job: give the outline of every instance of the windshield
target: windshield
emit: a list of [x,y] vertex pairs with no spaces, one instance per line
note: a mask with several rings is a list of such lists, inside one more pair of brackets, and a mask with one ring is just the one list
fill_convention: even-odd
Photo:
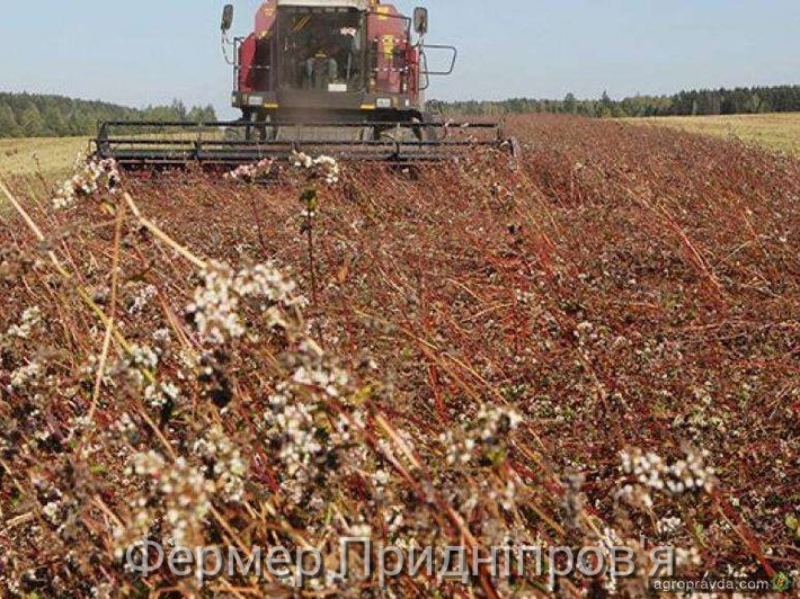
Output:
[[365,88],[365,54],[364,50],[365,20],[363,14],[354,9],[319,9],[283,7],[278,17],[280,62],[279,77],[279,89],[299,89],[335,92],[349,92],[360,91]]

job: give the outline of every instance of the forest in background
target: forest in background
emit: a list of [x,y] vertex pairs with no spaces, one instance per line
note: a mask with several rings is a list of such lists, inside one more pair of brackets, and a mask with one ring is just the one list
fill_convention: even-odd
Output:
[[[430,101],[430,111],[448,115],[464,114],[473,115],[496,115],[544,112],[582,115],[589,117],[644,117],[710,115],[755,114],[778,112],[800,112],[800,84],[784,86],[685,91],[669,96],[638,95],[614,101],[606,92],[598,99],[579,99],[570,93],[560,100],[516,98],[499,101],[485,101],[475,100],[450,102]],[[209,122],[218,120],[213,105],[189,107],[179,100],[174,100],[170,106],[150,106],[140,109],[99,101],[78,100],[60,96],[22,93],[0,93],[0,138],[85,136],[95,134],[98,122],[106,121],[144,120],[149,121]]]
[[800,85],[786,85],[782,86],[685,91],[669,96],[638,95],[615,101],[605,92],[600,99],[579,99],[568,93],[563,100],[548,100],[525,98],[517,98],[500,101],[481,101],[435,102],[431,109],[446,114],[497,115],[541,112],[575,114],[591,117],[646,117],[669,116],[758,114],[776,112],[800,112]]
[[105,121],[147,120],[191,122],[208,122],[217,120],[213,106],[187,108],[180,100],[174,100],[170,106],[149,106],[143,109],[131,108],[105,102],[73,99],[61,96],[20,93],[0,93],[0,138],[86,136],[96,133],[98,122]]

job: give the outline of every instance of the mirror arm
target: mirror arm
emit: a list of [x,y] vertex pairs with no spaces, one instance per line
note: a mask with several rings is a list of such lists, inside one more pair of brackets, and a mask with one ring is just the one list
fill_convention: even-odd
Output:
[[221,43],[222,51],[224,59],[228,65],[232,66],[236,66],[235,60],[232,60],[228,52],[228,46],[233,47],[234,43],[229,39],[227,32],[222,33]]

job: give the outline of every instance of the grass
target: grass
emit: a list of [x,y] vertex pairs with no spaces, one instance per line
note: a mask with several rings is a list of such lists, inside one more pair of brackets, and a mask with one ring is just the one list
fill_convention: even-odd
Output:
[[15,139],[0,139],[0,173],[6,176],[22,176],[31,175],[39,172],[49,181],[64,177],[69,171],[78,153],[87,149],[88,137],[69,137],[67,138],[37,138]]
[[[89,142],[89,137],[63,137],[61,138],[28,138],[0,139],[0,176],[11,177],[28,177],[35,174],[42,176],[48,184],[55,183],[67,177],[78,154],[87,150]],[[196,140],[197,134],[176,135],[168,133],[166,136],[175,139]],[[137,135],[143,140],[150,138],[163,139],[165,134]],[[219,134],[215,132],[207,133],[203,138],[210,139]],[[0,205],[5,201],[0,197]]]
[[638,124],[651,124],[670,127],[690,132],[712,135],[720,137],[737,139],[748,144],[756,144],[771,150],[800,155],[800,113],[781,113],[777,114],[708,116],[676,117],[632,118],[623,120]]

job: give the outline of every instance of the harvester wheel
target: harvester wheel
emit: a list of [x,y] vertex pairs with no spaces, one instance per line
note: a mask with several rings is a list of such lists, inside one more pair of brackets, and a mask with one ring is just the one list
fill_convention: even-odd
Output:
[[[249,125],[245,127],[245,140],[250,141],[260,142],[274,141],[276,137],[276,127],[265,124],[266,120],[266,115],[262,115],[257,111],[247,111],[241,119]],[[253,125],[248,124],[253,123]]]
[[240,121],[248,125],[244,128],[245,140],[249,141],[252,137],[252,128],[249,123],[253,122],[253,112],[250,110],[244,110]]
[[258,141],[267,142],[276,140],[277,132],[276,134],[277,129],[275,126],[266,125],[255,128],[258,135]]
[[[440,132],[437,127],[427,126],[424,129],[424,140],[431,142],[436,142],[440,141]],[[423,113],[423,123],[430,125],[436,122],[434,116],[430,113]]]

